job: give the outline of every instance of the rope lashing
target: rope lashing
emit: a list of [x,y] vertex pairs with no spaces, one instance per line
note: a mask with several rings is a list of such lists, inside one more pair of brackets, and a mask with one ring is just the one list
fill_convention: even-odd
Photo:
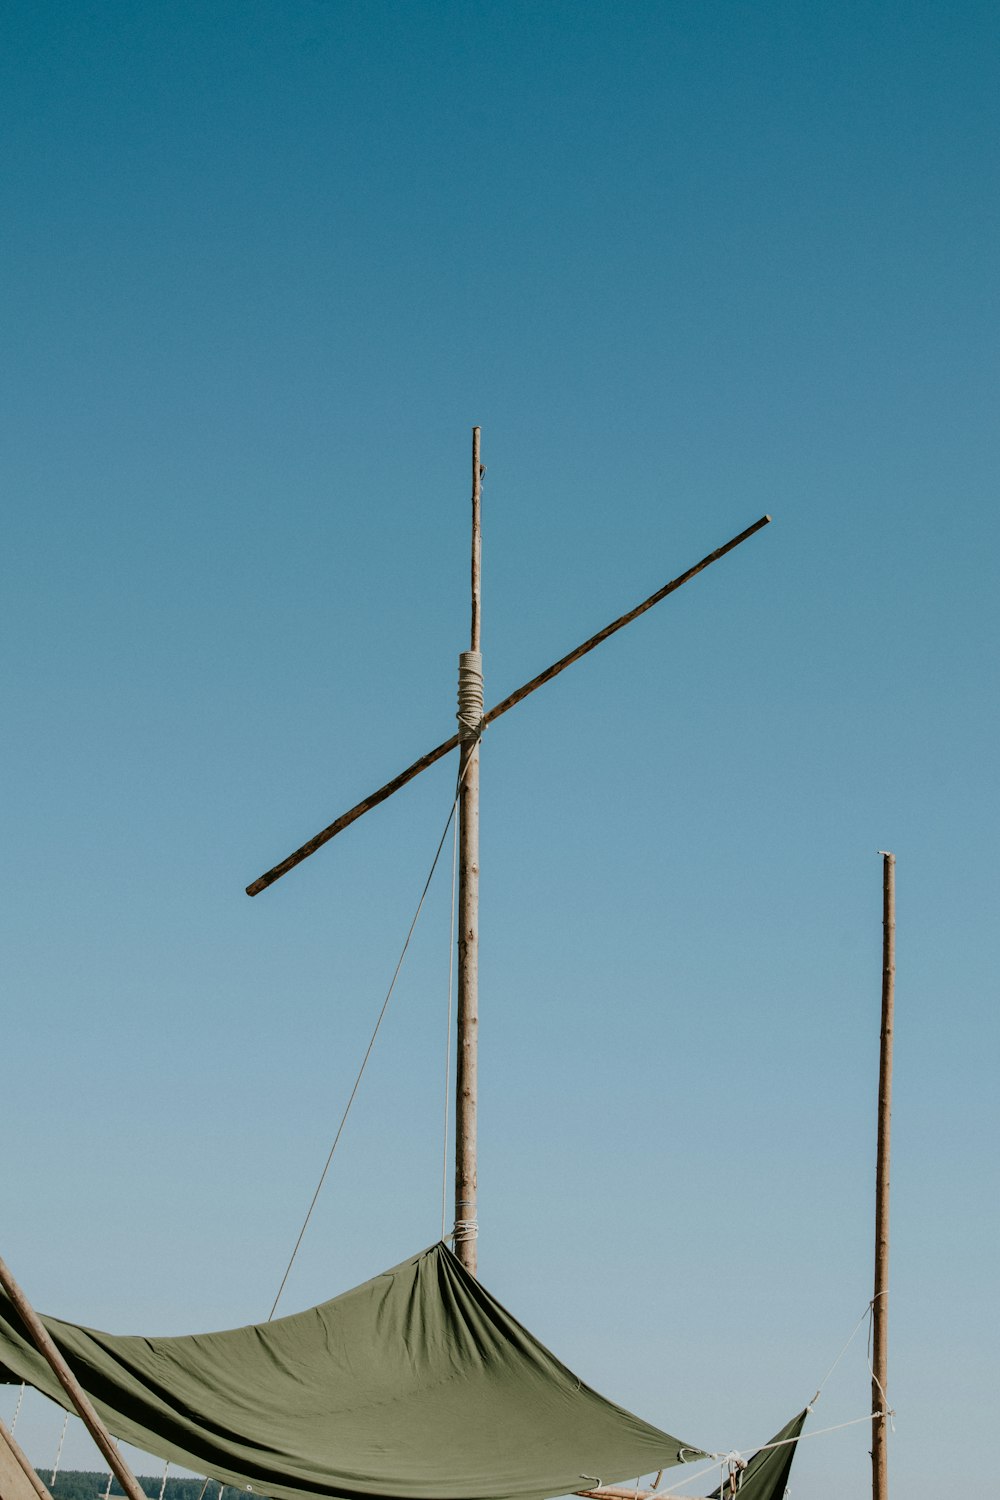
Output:
[[873,1385],[878,1388],[882,1410],[879,1414],[873,1413],[873,1422],[883,1416],[887,1418],[891,1431],[895,1434],[894,1418],[895,1412],[890,1406],[884,1388],[875,1373],[873,1362],[874,1315],[876,1299],[880,1296],[888,1297],[888,1290],[877,1294],[869,1304],[869,1312],[870,1316],[868,1333],[866,1357],[869,1371]]
[[[453,1242],[456,1244],[474,1239],[478,1238],[479,1226],[477,1218],[464,1218],[456,1217],[453,1233]],[[456,1206],[456,1210],[466,1205],[460,1202]]]
[[484,689],[481,651],[466,651],[459,655],[458,707],[457,715],[460,738],[464,741],[475,740],[480,736],[484,711]]
[[724,1462],[728,1469],[728,1492],[731,1497],[736,1496],[740,1487],[743,1472],[747,1467],[747,1461],[737,1452],[733,1451],[725,1457]]

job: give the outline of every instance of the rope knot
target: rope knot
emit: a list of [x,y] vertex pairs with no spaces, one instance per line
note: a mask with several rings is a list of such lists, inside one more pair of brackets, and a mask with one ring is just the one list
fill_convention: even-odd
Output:
[[726,1455],[724,1463],[728,1468],[728,1483],[726,1488],[730,1496],[735,1496],[740,1488],[743,1471],[747,1468],[747,1461],[735,1450]]

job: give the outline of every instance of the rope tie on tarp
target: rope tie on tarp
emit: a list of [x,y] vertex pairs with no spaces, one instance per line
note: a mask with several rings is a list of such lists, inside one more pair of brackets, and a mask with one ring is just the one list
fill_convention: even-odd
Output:
[[743,1472],[747,1467],[748,1461],[737,1452],[733,1451],[725,1456],[723,1462],[728,1472],[728,1479],[727,1488],[730,1496],[735,1496],[740,1487]]
[[[679,1489],[701,1478],[722,1466],[723,1472],[732,1458],[748,1460],[760,1453],[771,1451],[872,1421],[883,1416],[894,1416],[894,1412],[887,1410],[872,1413],[811,1432],[802,1432],[796,1437],[777,1440],[742,1450],[733,1450],[727,1454],[719,1452],[707,1454],[712,1463],[687,1475],[672,1479],[672,1489]],[[680,1452],[691,1451],[681,1448]]]
[[482,660],[482,652],[469,650],[459,655],[458,706],[457,717],[459,725],[459,736],[462,741],[473,741],[481,735],[484,710],[484,690]]

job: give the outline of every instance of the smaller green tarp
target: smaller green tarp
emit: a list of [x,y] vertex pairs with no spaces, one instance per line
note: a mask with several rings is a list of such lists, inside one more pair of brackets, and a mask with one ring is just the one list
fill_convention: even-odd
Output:
[[[751,1457],[741,1475],[737,1493],[738,1500],[783,1500],[793,1460],[797,1450],[797,1443],[808,1412],[808,1407],[789,1422],[760,1450]],[[720,1488],[712,1492],[708,1500],[729,1500],[731,1492],[727,1480]]]
[[[261,1325],[190,1337],[115,1336],[45,1317],[45,1325],[113,1435],[151,1453],[244,1490],[281,1500],[542,1500],[707,1456],[606,1400],[580,1381],[502,1307],[441,1243],[355,1289],[308,1311]],[[25,1380],[65,1407],[68,1400],[7,1300],[0,1291],[0,1381]]]

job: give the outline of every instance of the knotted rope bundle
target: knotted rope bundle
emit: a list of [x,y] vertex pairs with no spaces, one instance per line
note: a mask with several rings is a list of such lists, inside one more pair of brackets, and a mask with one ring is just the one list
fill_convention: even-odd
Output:
[[484,696],[482,654],[477,651],[466,651],[459,655],[458,707],[459,737],[465,742],[479,737],[484,711]]

